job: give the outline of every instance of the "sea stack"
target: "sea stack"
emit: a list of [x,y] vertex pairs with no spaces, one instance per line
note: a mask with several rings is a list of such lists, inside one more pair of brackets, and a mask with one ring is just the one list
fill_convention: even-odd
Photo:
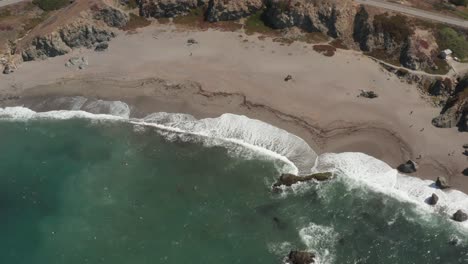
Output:
[[439,176],[436,181],[435,184],[438,188],[442,189],[446,189],[450,187],[448,183],[448,181],[445,177],[441,176]]
[[428,204],[431,205],[436,205],[439,199],[439,198],[434,192],[431,197],[428,198]]
[[284,185],[285,186],[290,186],[299,182],[305,182],[310,181],[314,179],[318,181],[323,181],[328,180],[334,175],[330,172],[325,172],[321,173],[316,173],[311,175],[305,176],[298,176],[290,174],[282,174],[279,178],[277,182],[273,185],[273,189],[274,188]]
[[291,264],[310,264],[315,263],[315,254],[309,252],[303,251],[297,251],[293,250],[295,251],[290,251],[290,253],[288,255],[286,263]]
[[459,210],[455,213],[454,214],[452,219],[455,221],[459,222],[463,222],[468,220],[468,214],[461,210]]
[[417,171],[418,167],[417,163],[411,160],[408,160],[406,163],[402,164],[397,167],[398,171],[402,172],[403,173],[413,173]]

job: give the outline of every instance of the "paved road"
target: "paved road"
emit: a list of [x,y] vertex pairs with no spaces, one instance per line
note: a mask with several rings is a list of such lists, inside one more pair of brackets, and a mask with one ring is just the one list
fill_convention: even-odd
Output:
[[6,6],[12,4],[24,1],[25,0],[0,0],[0,7]]
[[466,28],[468,28],[468,21],[466,20],[451,17],[443,15],[422,10],[401,5],[387,2],[383,0],[354,0],[358,3],[371,6],[382,8],[398,12],[407,14],[413,16],[435,21],[456,26]]

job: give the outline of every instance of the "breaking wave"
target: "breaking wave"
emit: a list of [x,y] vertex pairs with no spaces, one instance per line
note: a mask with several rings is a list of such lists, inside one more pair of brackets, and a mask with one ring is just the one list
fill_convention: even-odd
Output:
[[[450,217],[459,209],[468,211],[468,195],[460,191],[454,190],[443,190],[436,188],[433,181],[418,178],[405,175],[400,173],[382,161],[362,153],[351,153],[328,153],[320,155],[317,160],[316,170],[325,170],[332,171],[349,179],[348,184],[364,184],[366,187],[378,192],[391,196],[399,200],[415,204],[423,212],[433,213],[434,212],[445,214]],[[434,207],[425,202],[434,192],[439,198],[438,202]],[[453,222],[463,227],[468,228],[468,222],[460,223]]]
[[139,126],[149,126],[157,128],[159,133],[170,139],[176,137],[183,140],[192,141],[201,137],[204,144],[211,146],[224,146],[242,156],[248,155],[248,153],[240,153],[246,148],[264,156],[283,161],[284,165],[281,169],[283,173],[291,173],[301,175],[310,174],[315,162],[317,155],[304,140],[286,131],[261,121],[233,114],[224,114],[216,118],[197,119],[190,115],[165,113],[155,113],[141,119],[129,119],[130,109],[125,103],[119,101],[109,102],[99,100],[90,102],[77,99],[73,101],[73,108],[81,110],[64,110],[44,112],[36,112],[24,107],[8,107],[0,110],[0,119],[22,120],[37,119],[61,119],[82,118],[102,120],[111,120],[127,122]]
[[[468,194],[455,190],[443,191],[434,187],[433,181],[425,180],[401,174],[384,162],[362,153],[328,153],[318,156],[310,146],[302,139],[286,131],[263,122],[234,114],[224,114],[216,118],[197,119],[189,114],[154,113],[141,119],[129,119],[130,109],[125,103],[119,101],[109,102],[97,100],[92,101],[76,98],[72,101],[75,110],[36,112],[24,107],[14,107],[0,108],[0,120],[59,119],[83,118],[101,120],[111,120],[128,122],[136,126],[155,127],[161,134],[170,139],[172,137],[185,140],[199,140],[208,145],[223,146],[235,151],[241,151],[246,148],[262,155],[282,161],[286,165],[282,168],[282,172],[303,175],[316,171],[332,171],[349,179],[348,184],[363,184],[369,188],[401,200],[414,203],[427,212],[441,212],[450,216],[456,211],[460,209],[468,211]],[[435,206],[430,206],[425,201],[433,192],[439,196],[439,203]],[[468,227],[468,221],[459,225]],[[81,110],[89,110],[95,113],[86,112]]]
[[307,227],[302,228],[299,232],[300,237],[302,241],[307,247],[307,248],[316,252],[317,256],[317,263],[322,264],[330,264],[334,263],[335,257],[335,252],[334,252],[338,238],[338,234],[334,230],[332,227],[318,225],[314,223],[310,223]]

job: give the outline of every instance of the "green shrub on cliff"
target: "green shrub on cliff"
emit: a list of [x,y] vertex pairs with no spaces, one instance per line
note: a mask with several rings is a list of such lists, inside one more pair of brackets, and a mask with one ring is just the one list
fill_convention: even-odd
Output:
[[451,49],[454,53],[456,57],[457,55],[460,59],[464,60],[468,59],[468,42],[465,36],[459,33],[453,29],[449,27],[442,27],[438,32],[437,42],[440,49],[442,50],[447,49]]
[[409,24],[407,19],[405,16],[399,15],[390,16],[387,14],[382,14],[374,16],[374,26],[378,32],[387,33],[396,43],[401,43],[407,39],[413,32],[412,28]]
[[468,6],[468,0],[450,0],[450,4],[451,3],[458,6]]
[[59,9],[64,7],[71,2],[69,1],[71,0],[33,0],[33,3],[42,9],[46,11],[50,11]]

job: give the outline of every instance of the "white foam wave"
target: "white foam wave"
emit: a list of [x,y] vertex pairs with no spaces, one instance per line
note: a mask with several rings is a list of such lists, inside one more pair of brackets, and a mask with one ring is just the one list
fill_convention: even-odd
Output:
[[36,112],[27,108],[21,107],[7,107],[5,108],[0,108],[0,119],[5,120],[20,120],[25,121],[33,119],[51,119],[64,120],[76,118],[81,118],[101,120],[125,120],[122,117],[108,114],[95,114],[83,111],[76,111],[62,110],[43,112]]
[[189,115],[162,113],[157,113],[144,118],[143,120],[167,127],[213,139],[222,139],[248,147],[260,151],[267,151],[268,155],[272,155],[279,159],[291,162],[291,165],[297,167],[297,171],[292,172],[301,175],[311,174],[311,170],[314,166],[317,155],[304,140],[286,131],[261,121],[233,114],[224,114],[219,117],[202,119],[198,120]]
[[[138,126],[149,126],[158,128],[160,133],[169,139],[174,138],[192,141],[202,137],[202,142],[208,146],[224,146],[237,155],[255,157],[267,157],[274,160],[282,161],[284,165],[281,169],[282,173],[309,174],[315,163],[317,155],[304,140],[283,130],[263,122],[245,117],[231,114],[225,114],[217,118],[210,118],[197,120],[193,116],[182,114],[158,113],[152,114],[142,119],[129,119],[130,109],[126,104],[118,101],[108,103],[101,100],[83,103],[79,100],[80,108],[96,112],[92,113],[81,111],[63,111],[35,112],[29,109],[21,107],[8,107],[0,110],[0,118],[16,120],[43,119],[61,119],[82,118],[104,120],[113,120],[126,121]],[[110,114],[98,114],[104,110]]]
[[[281,161],[286,165],[281,169],[283,173],[308,174],[312,171],[332,171],[340,173],[354,180],[348,184],[365,183],[368,187],[396,198],[411,202],[428,211],[435,212],[442,211],[449,215],[460,209],[468,211],[468,195],[456,190],[443,191],[432,187],[432,182],[400,174],[384,162],[362,153],[323,154],[318,157],[304,140],[283,130],[263,122],[245,117],[231,114],[225,114],[217,118],[197,119],[190,115],[180,114],[158,113],[150,115],[142,119],[129,119],[130,108],[117,101],[112,104],[103,104],[109,107],[109,114],[95,114],[83,111],[63,111],[35,112],[29,109],[21,107],[14,107],[0,108],[0,119],[20,120],[39,119],[62,119],[81,118],[103,120],[125,121],[134,124],[140,131],[142,126],[147,126],[155,127],[168,138],[172,137],[192,140],[197,137],[202,137],[201,141],[206,145],[226,146],[233,151],[242,152],[241,155],[245,155],[245,148],[252,150],[248,153],[256,153]],[[438,205],[434,207],[428,205],[424,202],[432,193],[436,193],[439,197]],[[87,106],[82,100],[77,100],[76,104],[81,108]],[[468,227],[468,222],[459,224]]]
[[316,253],[317,257],[317,263],[324,264],[329,264],[334,263],[335,255],[335,249],[337,241],[338,235],[332,227],[318,225],[314,223],[310,223],[307,227],[302,228],[299,232],[300,237],[303,242],[307,247],[311,251]]
[[[386,194],[403,201],[410,202],[416,205],[425,212],[442,212],[450,217],[459,209],[468,211],[468,195],[462,192],[455,190],[441,190],[434,187],[433,181],[422,179],[401,174],[382,161],[362,153],[340,153],[338,154],[328,153],[320,155],[317,161],[316,169],[321,170],[325,169],[334,171],[354,180],[351,184],[362,183],[374,190]],[[439,200],[436,206],[431,206],[426,203],[426,199],[434,193],[439,196]],[[459,223],[459,225],[468,228],[468,222],[463,223]]]

